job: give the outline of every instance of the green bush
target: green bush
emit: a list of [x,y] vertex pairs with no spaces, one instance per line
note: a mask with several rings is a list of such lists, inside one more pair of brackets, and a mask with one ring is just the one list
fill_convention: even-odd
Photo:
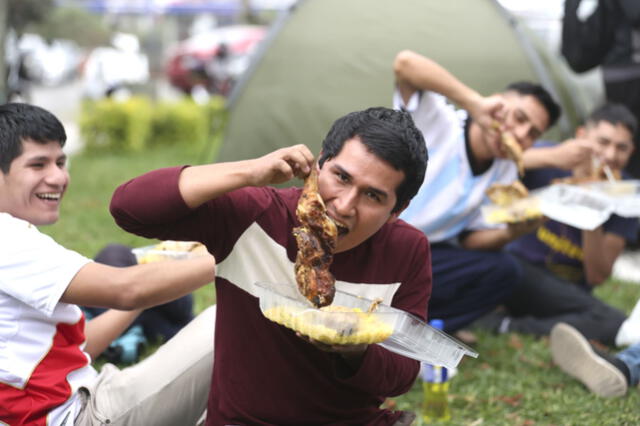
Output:
[[209,133],[216,133],[220,130],[224,120],[226,111],[225,106],[225,98],[221,96],[216,95],[211,98],[208,103],[202,106],[208,118],[209,125],[213,131]]
[[87,151],[133,152],[140,151],[144,148],[151,129],[152,109],[150,101],[143,97],[132,97],[125,101],[118,101],[107,99],[96,101],[88,101],[83,104],[80,122],[80,131]]
[[207,116],[205,109],[201,107],[188,98],[178,102],[163,102],[157,105],[154,109],[151,127],[151,136],[149,139],[149,146],[180,144],[200,145],[207,140],[208,132]]
[[137,96],[123,102],[108,99],[97,101],[88,101],[83,104],[80,122],[80,131],[87,151],[134,152],[147,148],[180,144],[194,153],[218,140],[217,136],[223,130],[225,120],[224,99],[214,96],[208,104],[200,105],[189,99],[171,102],[165,101],[154,105],[145,97]]

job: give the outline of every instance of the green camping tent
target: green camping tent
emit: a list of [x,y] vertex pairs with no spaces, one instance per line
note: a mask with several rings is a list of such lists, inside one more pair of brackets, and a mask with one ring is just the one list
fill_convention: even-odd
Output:
[[257,157],[281,147],[301,143],[307,144],[317,155],[322,140],[334,120],[349,112],[373,106],[391,106],[393,83],[392,61],[396,53],[403,49],[412,49],[432,58],[454,73],[460,79],[483,94],[498,92],[514,80],[531,80],[540,82],[562,103],[565,114],[549,136],[557,140],[568,135],[577,117],[583,114],[572,97],[575,91],[569,88],[559,69],[558,60],[535,43],[518,22],[507,13],[495,0],[300,0],[275,23],[244,77],[237,85],[228,102],[229,118],[218,161],[230,161]]

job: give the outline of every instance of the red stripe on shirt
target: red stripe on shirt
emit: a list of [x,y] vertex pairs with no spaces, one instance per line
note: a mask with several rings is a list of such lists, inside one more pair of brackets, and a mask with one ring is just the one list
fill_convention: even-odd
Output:
[[67,381],[67,377],[72,371],[80,369],[88,364],[88,359],[80,348],[85,339],[84,334],[84,315],[76,324],[58,324],[51,349],[34,370],[24,389],[19,389],[0,382],[0,420],[13,426],[26,425],[47,425],[46,417],[49,412],[67,401],[72,395],[71,387]]

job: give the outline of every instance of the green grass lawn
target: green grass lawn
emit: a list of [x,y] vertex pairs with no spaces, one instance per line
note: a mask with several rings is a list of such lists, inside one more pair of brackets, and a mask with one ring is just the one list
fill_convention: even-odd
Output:
[[[452,420],[449,424],[462,425],[640,425],[640,396],[634,388],[626,398],[607,400],[593,396],[577,382],[564,375],[552,365],[546,339],[537,340],[513,334],[499,336],[479,334],[479,342],[476,348],[480,355],[477,359],[463,359],[457,376],[452,379],[450,394]],[[60,243],[92,258],[106,243],[115,242],[136,246],[148,245],[156,242],[134,236],[123,231],[115,225],[108,211],[108,203],[115,188],[121,183],[148,170],[180,164],[197,164],[209,161],[213,151],[194,147],[175,146],[158,148],[134,155],[80,154],[73,157],[70,164],[72,182],[64,201],[60,220],[56,225],[40,228]],[[611,281],[597,292],[598,296],[628,312],[640,296],[640,285]],[[405,395],[386,401],[398,409],[419,411],[422,397],[421,385],[417,381],[412,390]],[[196,291],[196,311],[200,311],[216,300],[211,285]],[[425,423],[418,419],[417,425]]]
[[[478,359],[464,358],[459,368],[459,374],[452,379],[450,393],[453,424],[470,425],[640,425],[640,396],[637,389],[632,390],[627,397],[613,400],[600,398],[593,395],[577,382],[565,375],[552,364],[547,338],[539,339],[513,334],[499,336],[478,333],[479,343],[475,349],[479,354]],[[598,291],[599,296],[622,308],[630,309],[640,295],[640,285],[610,281],[604,289]],[[411,392],[393,400],[400,409],[419,409],[422,393],[420,383],[416,383]]]

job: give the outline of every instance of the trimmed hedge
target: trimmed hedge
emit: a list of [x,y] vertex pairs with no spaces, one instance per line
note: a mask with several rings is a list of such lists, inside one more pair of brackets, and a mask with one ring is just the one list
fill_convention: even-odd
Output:
[[187,98],[173,102],[152,103],[147,97],[135,96],[123,101],[105,99],[97,101],[85,101],[81,109],[80,126],[81,137],[84,142],[85,150],[93,152],[136,152],[159,145],[184,144],[193,147],[201,147],[209,143],[224,121],[224,98],[213,97],[205,106],[198,104]]

